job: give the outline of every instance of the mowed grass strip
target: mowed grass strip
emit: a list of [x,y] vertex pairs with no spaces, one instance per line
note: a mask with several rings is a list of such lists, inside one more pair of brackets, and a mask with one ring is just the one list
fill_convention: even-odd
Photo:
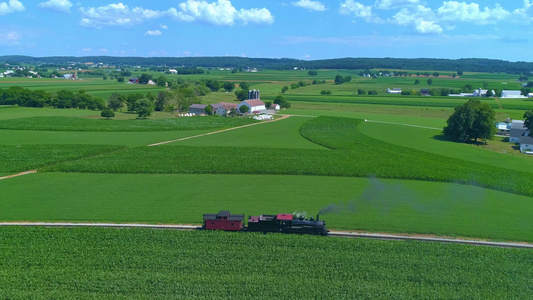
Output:
[[218,129],[234,127],[253,123],[258,121],[248,118],[226,118],[217,116],[201,117],[188,117],[161,119],[110,120],[100,119],[90,119],[70,117],[61,117],[35,117],[4,120],[0,120],[0,129],[17,130],[61,131],[81,131],[104,132],[131,132],[154,131],[204,130],[205,129]]
[[101,145],[0,145],[0,173],[17,172],[26,171],[66,161],[79,159],[104,153],[112,152],[124,148],[119,146]]
[[531,279],[533,275],[530,249],[509,249],[415,242],[382,241],[293,235],[215,232],[185,232],[170,230],[86,228],[45,228],[3,227],[0,231],[4,244],[0,256],[0,279],[2,283],[0,298],[44,298],[67,299],[89,298],[108,299],[183,298],[189,299],[228,298],[282,299],[290,295],[297,298],[338,299],[356,298],[375,299],[453,298],[524,299],[531,297]]

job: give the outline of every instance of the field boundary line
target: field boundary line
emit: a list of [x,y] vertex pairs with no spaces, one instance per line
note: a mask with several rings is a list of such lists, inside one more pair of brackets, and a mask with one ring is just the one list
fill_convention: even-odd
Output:
[[[449,243],[506,248],[520,248],[533,249],[533,244],[514,242],[502,242],[462,239],[431,237],[408,235],[388,234],[365,232],[344,232],[330,231],[329,236],[333,237],[356,238],[361,238],[385,240],[408,241],[434,242],[443,243]],[[30,227],[34,226],[51,227],[87,227],[122,228],[146,228],[163,229],[186,230],[198,230],[203,228],[201,226],[191,225],[167,224],[153,224],[131,223],[97,223],[53,222],[0,222],[0,226],[15,226]]]
[[239,129],[252,126],[278,121],[290,117],[290,115],[281,115],[281,118],[265,121],[260,122],[256,123],[248,124],[240,126],[224,129],[201,134],[193,136],[186,137],[174,140],[166,141],[147,145],[148,147],[157,146],[170,143],[186,140],[205,136],[215,134],[232,130]]
[[37,170],[29,170],[31,171],[27,171],[11,175],[7,175],[7,176],[0,177],[0,180],[16,177],[25,175],[30,174],[37,173]]
[[380,121],[372,120],[365,119],[365,122],[381,123],[386,124],[399,125],[412,127],[428,129],[437,130],[442,130],[442,128],[429,127],[425,126],[416,125],[400,123],[384,121]]

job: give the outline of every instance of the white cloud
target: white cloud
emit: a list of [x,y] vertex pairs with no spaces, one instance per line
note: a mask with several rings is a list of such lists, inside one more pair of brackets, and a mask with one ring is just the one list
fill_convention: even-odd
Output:
[[438,8],[437,12],[440,19],[444,21],[472,22],[479,24],[489,24],[506,18],[512,14],[498,4],[497,3],[493,9],[486,7],[481,11],[479,4],[473,3],[468,4],[464,2],[450,1],[445,1],[442,6]]
[[0,46],[15,46],[20,45],[21,36],[16,32],[12,31],[9,31],[5,32],[0,32]]
[[421,4],[421,0],[376,0],[375,5],[376,8],[381,9],[391,9],[408,6],[416,5]]
[[298,0],[300,1],[290,3],[294,6],[304,8],[309,10],[318,11],[325,11],[326,9],[324,5],[320,2],[319,1],[305,0]]
[[402,26],[408,26],[413,28],[416,32],[425,34],[434,33],[442,33],[443,31],[442,27],[437,23],[437,19],[435,14],[431,9],[421,5],[419,5],[411,9],[404,8],[394,15],[390,21],[391,23],[396,24]]
[[9,0],[9,2],[0,2],[0,15],[5,15],[11,13],[18,12],[26,10],[24,6],[20,1],[16,0]]
[[98,51],[101,53],[107,53],[108,51],[108,49],[102,48],[101,47]]
[[339,13],[346,15],[352,15],[357,18],[362,18],[367,22],[376,23],[380,23],[383,21],[372,12],[372,7],[364,5],[358,2],[351,0],[346,0],[345,2],[340,4]]
[[159,30],[150,30],[148,31],[147,32],[146,30],[145,35],[156,36],[162,35],[162,32]]
[[131,26],[150,19],[158,18],[164,15],[162,12],[136,7],[131,10],[128,6],[121,3],[111,4],[106,6],[85,8],[81,6],[80,10],[82,17],[80,24],[85,27],[101,28],[105,26]]
[[251,23],[262,24],[271,24],[274,22],[274,18],[268,9],[264,8],[243,9],[237,10],[229,0],[219,0],[216,2],[209,3],[205,1],[187,0],[187,2],[183,2],[178,5],[178,9],[172,8],[167,11],[167,15],[171,16],[174,20],[182,22],[199,22],[219,26],[230,26],[234,25],[236,20],[240,20],[245,24]]
[[41,2],[38,6],[39,7],[62,13],[70,13],[70,8],[72,7],[72,3],[68,0],[49,0],[45,2]]
[[163,24],[160,24],[160,28],[167,30],[168,28],[168,26]]
[[82,48],[82,50],[80,51],[85,52],[92,52],[92,48]]

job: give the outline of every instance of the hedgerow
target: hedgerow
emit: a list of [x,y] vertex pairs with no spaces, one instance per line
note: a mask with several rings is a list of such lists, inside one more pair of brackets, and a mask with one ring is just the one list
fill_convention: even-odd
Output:
[[167,131],[194,130],[216,129],[227,128],[249,124],[258,122],[250,118],[227,118],[215,116],[205,117],[185,117],[179,118],[157,119],[112,120],[96,119],[90,119],[70,117],[56,117],[36,117],[0,120],[0,129],[18,130],[58,131],[125,132]]
[[530,299],[532,274],[530,249],[509,249],[446,244],[348,239],[293,235],[215,232],[186,232],[170,230],[136,229],[2,227],[0,231],[3,245],[0,254],[1,299],[41,298],[66,299],[175,299],[212,299],[227,298],[282,299],[289,298],[342,299],[361,298],[365,299],[466,298],[495,299]]

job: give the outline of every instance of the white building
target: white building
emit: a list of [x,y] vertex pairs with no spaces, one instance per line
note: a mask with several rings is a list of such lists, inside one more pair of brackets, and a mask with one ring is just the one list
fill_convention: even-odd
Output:
[[392,89],[388,88],[387,91],[387,93],[392,94],[401,94],[402,90],[399,88],[394,88]]
[[522,95],[520,90],[502,90],[501,93],[501,98],[525,98],[527,97]]
[[223,116],[227,116],[230,112],[233,109],[237,109],[238,105],[234,103],[217,103],[212,105],[213,113],[219,115]]
[[[488,90],[485,90],[480,88],[473,91],[472,96],[477,97],[487,97]],[[493,89],[492,91],[492,95],[496,95],[495,91]]]
[[172,74],[177,74],[178,73],[177,70],[173,69],[169,69],[169,72]]
[[237,109],[238,110],[240,111],[240,107],[243,106],[248,106],[249,109],[248,110],[249,113],[253,113],[261,111],[266,109],[264,102],[258,99],[254,99],[252,100],[245,100],[238,104]]
[[521,153],[532,154],[533,154],[533,138],[529,136],[522,136],[519,141],[520,145],[520,149]]

